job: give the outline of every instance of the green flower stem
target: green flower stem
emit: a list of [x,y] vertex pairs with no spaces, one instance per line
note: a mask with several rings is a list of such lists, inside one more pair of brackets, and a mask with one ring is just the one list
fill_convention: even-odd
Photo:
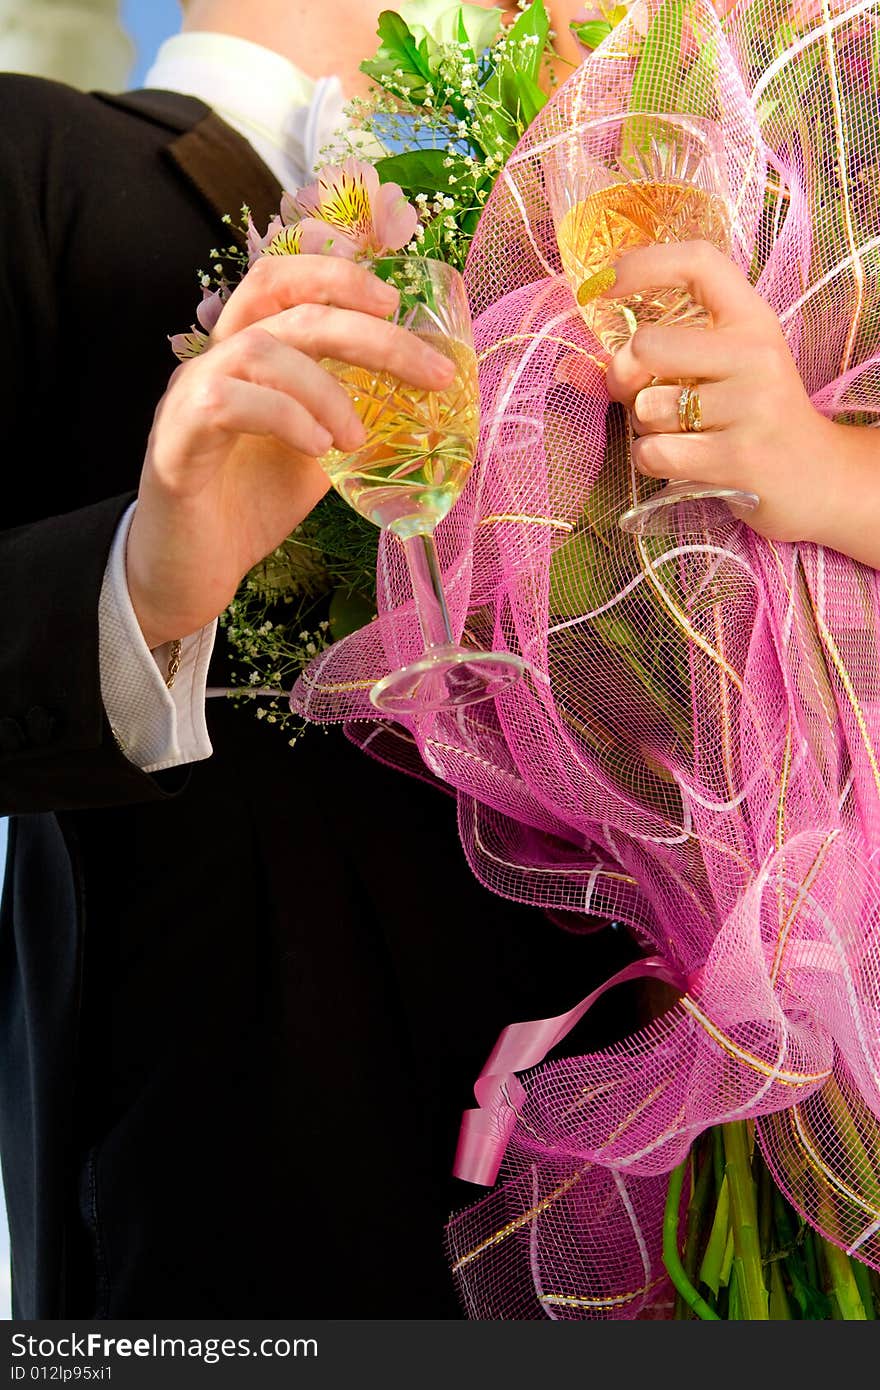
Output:
[[873,1154],[869,1152],[853,1116],[851,1106],[842,1092],[833,1081],[828,1081],[824,1093],[830,1114],[835,1122],[835,1129],[853,1166],[851,1179],[864,1197],[875,1209],[880,1208],[880,1182],[877,1177],[879,1165],[876,1144]]
[[821,1257],[825,1268],[829,1290],[836,1305],[841,1320],[867,1320],[866,1311],[850,1259],[843,1250],[825,1239],[820,1244]]
[[869,1268],[861,1262],[856,1256],[850,1257],[854,1277],[864,1308],[866,1320],[877,1320],[877,1316]]
[[807,1268],[809,1278],[815,1287],[821,1287],[821,1278],[816,1251],[817,1239],[812,1227],[805,1227],[803,1239],[803,1246]]
[[753,1171],[756,1170],[759,1195],[760,1237],[761,1247],[765,1257],[765,1268],[769,1294],[768,1312],[770,1321],[793,1320],[783,1272],[783,1261],[778,1257],[774,1237],[774,1205],[775,1183],[760,1150],[756,1147],[753,1157]]
[[712,1291],[717,1298],[720,1289],[726,1281],[727,1248],[730,1231],[730,1210],[729,1185],[723,1177],[717,1194],[715,1210],[708,1236],[699,1273],[699,1281]]
[[775,1231],[780,1246],[787,1251],[785,1262],[787,1277],[791,1287],[791,1294],[798,1308],[800,1320],[824,1320],[828,1314],[826,1297],[819,1286],[816,1278],[811,1279],[810,1266],[812,1253],[809,1230],[805,1227],[799,1239],[792,1210],[787,1204],[781,1192],[776,1187],[773,1198]]
[[[687,1219],[688,1231],[690,1226],[691,1213],[694,1205],[695,1183],[696,1146],[693,1146],[686,1162],[686,1170],[691,1194],[687,1210]],[[680,1291],[676,1288],[673,1314],[674,1320],[686,1320],[689,1315],[688,1307]],[[693,1280],[686,1256],[682,1262],[688,1279]]]
[[722,1129],[720,1125],[712,1128],[712,1150],[716,1193],[720,1193],[724,1177],[724,1153]]
[[772,1193],[775,1183],[757,1145],[753,1154],[752,1169],[757,1186],[758,1200],[760,1249],[765,1255],[772,1250]]
[[741,1121],[723,1125],[723,1137],[727,1176],[730,1189],[731,1215],[734,1244],[734,1268],[740,1283],[739,1300],[743,1320],[768,1320],[768,1294],[764,1281],[759,1232],[756,1190],[751,1170],[749,1135],[746,1122]]
[[697,1144],[691,1152],[694,1169],[699,1162],[699,1168],[687,1212],[686,1235],[683,1263],[689,1279],[693,1280],[697,1274],[700,1243],[708,1224],[709,1206],[714,1186],[714,1173],[711,1148],[701,1144],[703,1158],[700,1160]]
[[680,1258],[678,1240],[681,1195],[684,1179],[688,1166],[687,1158],[671,1173],[663,1222],[663,1259],[665,1267],[676,1289],[686,1304],[701,1320],[720,1320],[717,1314],[700,1295],[691,1283]]
[[770,1286],[769,1301],[769,1320],[793,1320],[788,1298],[785,1287],[780,1261],[776,1260],[769,1267]]

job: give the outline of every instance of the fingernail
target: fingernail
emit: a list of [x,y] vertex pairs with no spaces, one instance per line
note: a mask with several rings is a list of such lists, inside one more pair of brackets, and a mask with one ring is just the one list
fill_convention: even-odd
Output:
[[343,433],[344,437],[341,441],[347,449],[352,450],[360,449],[366,443],[366,431],[362,422],[355,418],[350,424],[346,426]]
[[376,281],[374,291],[377,302],[384,308],[390,311],[397,306],[399,299],[399,293],[396,288],[382,281]]
[[331,448],[333,444],[333,437],[327,430],[322,427],[315,427],[313,438],[314,444],[314,453],[316,457],[320,456],[328,452]]
[[454,362],[441,354],[432,351],[430,355],[430,365],[436,378],[441,382],[449,383],[454,379],[457,368]]
[[615,285],[617,278],[616,270],[610,266],[602,269],[583,281],[577,292],[577,302],[582,307],[609,290]]

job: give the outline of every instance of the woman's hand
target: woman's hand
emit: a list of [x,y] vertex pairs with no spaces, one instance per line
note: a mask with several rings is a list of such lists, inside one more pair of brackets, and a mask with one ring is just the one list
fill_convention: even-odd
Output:
[[[605,296],[612,299],[660,287],[682,287],[712,314],[712,329],[668,326],[640,328],[610,362],[606,380],[610,395],[630,409],[636,434],[632,458],[641,474],[671,480],[685,479],[757,493],[761,504],[743,520],[763,537],[789,541],[812,541],[835,548],[873,565],[880,564],[880,435],[871,430],[835,424],[818,413],[809,400],[777,318],[730,260],[707,242],[661,244],[627,253],[616,265],[617,279]],[[654,382],[698,382],[703,431],[681,433],[678,418],[679,384],[659,385]]]
[[149,647],[196,632],[226,608],[246,572],[282,542],[327,490],[329,480],[314,458],[332,447],[353,451],[364,443],[364,430],[345,389],[318,363],[326,357],[393,374],[416,387],[440,389],[449,385],[455,365],[386,318],[397,307],[398,293],[361,267],[336,257],[265,257],[251,269],[223,309],[207,353],[178,367],[158,408],[145,459],[127,550],[127,574],[132,603]]

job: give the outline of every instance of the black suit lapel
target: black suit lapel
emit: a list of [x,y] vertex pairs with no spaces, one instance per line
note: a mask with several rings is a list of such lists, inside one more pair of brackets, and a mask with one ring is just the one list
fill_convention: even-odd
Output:
[[282,189],[277,179],[246,141],[200,100],[177,93],[155,90],[144,90],[120,95],[94,94],[105,103],[133,113],[176,133],[163,152],[217,217],[232,216],[230,232],[239,244],[244,244],[244,237],[238,228],[241,205],[247,203],[259,228],[263,229],[278,211]]

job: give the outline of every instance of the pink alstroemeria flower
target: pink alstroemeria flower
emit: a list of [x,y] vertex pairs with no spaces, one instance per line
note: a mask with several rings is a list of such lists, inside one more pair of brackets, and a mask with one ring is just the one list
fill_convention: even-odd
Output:
[[247,247],[249,266],[254,264],[260,257],[275,238],[283,229],[284,225],[280,217],[276,216],[269,223],[265,234],[261,235],[253,221],[252,217],[249,212],[247,227]]
[[275,216],[269,224],[266,232],[262,237],[249,216],[247,232],[247,246],[249,267],[264,255],[320,254],[324,249],[327,238],[323,229],[308,225],[297,218],[285,217],[285,205],[288,211],[292,204],[292,195],[286,193],[282,205],[282,216]]
[[173,351],[178,360],[185,361],[200,355],[209,345],[210,335],[217,323],[229,293],[225,286],[213,291],[203,289],[203,298],[195,313],[199,324],[192,324],[190,333],[181,333],[171,336],[169,340]]
[[393,183],[381,184],[376,168],[352,156],[339,166],[328,166],[321,170],[316,182],[299,191],[285,206],[285,214],[298,213],[302,220],[299,224],[303,237],[319,231],[324,252],[354,259],[375,256],[401,249],[413,238],[418,222],[418,213],[405,197],[399,185]]

